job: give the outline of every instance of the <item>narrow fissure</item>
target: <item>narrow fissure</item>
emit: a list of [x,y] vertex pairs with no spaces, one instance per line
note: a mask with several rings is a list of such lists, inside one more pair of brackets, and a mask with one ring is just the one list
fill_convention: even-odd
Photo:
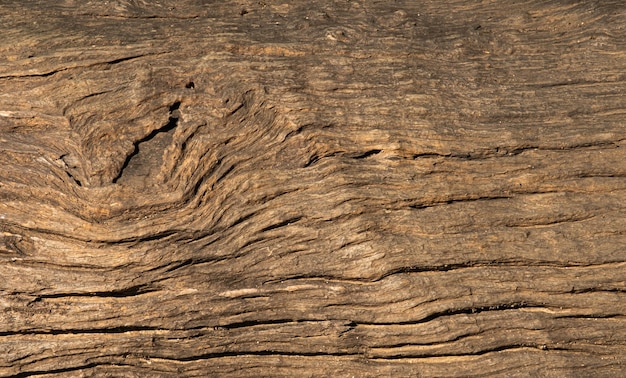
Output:
[[132,332],[151,331],[163,331],[163,328],[144,326],[120,326],[120,327],[86,329],[64,329],[42,330],[27,330],[11,332],[1,332],[0,337],[19,335],[63,335],[86,334],[116,334]]
[[70,172],[66,170],[66,174],[67,174],[69,178],[73,180],[75,184],[76,184],[80,187],[82,187],[82,185],[81,181],[74,177]]
[[304,217],[298,216],[297,216],[278,223],[266,227],[260,230],[262,231],[259,232],[265,232],[277,229],[278,228],[284,227],[297,222],[303,218]]
[[392,360],[413,359],[417,358],[424,359],[447,357],[481,356],[491,353],[522,349],[536,349],[547,352],[552,351],[570,351],[567,348],[555,347],[542,344],[528,343],[503,345],[483,350],[465,353],[448,353],[438,354],[436,353],[420,354],[411,353],[388,356],[373,356],[368,358],[375,360]]
[[27,371],[12,375],[7,377],[14,378],[21,378],[38,376],[43,375],[59,374],[75,372],[82,370],[90,369],[99,365],[95,363],[91,363],[83,365],[68,367],[67,368],[47,370],[35,371]]

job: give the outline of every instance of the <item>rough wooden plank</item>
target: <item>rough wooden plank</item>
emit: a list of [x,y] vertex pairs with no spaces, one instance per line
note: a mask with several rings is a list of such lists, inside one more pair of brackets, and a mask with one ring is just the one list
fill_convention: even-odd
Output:
[[626,157],[624,120],[626,113],[626,9],[618,0],[599,3],[568,1],[530,2],[497,1],[293,2],[116,1],[68,2],[4,1],[0,9],[0,151],[0,366],[0,376],[480,376],[620,376],[626,362]]

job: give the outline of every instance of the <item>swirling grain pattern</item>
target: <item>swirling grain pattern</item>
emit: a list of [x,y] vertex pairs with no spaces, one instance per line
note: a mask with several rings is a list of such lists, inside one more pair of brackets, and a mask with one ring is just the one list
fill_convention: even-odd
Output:
[[221,376],[620,376],[626,369],[626,33],[626,8],[621,1],[423,1],[239,2],[111,0],[103,2],[11,0],[0,3],[0,277],[0,377],[59,376],[187,377]]

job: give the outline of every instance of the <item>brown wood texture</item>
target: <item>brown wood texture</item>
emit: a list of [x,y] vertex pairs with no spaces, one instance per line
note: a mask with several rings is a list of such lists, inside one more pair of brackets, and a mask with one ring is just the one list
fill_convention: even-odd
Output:
[[195,0],[26,1],[1,0],[0,15],[0,377],[109,376],[122,377],[291,376],[539,376],[543,377],[620,376],[626,369],[626,9],[624,1],[472,1],[255,1],[219,2]]

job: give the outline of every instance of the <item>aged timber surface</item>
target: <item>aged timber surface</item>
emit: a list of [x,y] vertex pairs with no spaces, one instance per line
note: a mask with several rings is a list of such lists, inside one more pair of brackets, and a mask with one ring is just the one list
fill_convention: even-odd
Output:
[[626,369],[626,5],[621,1],[467,1],[237,1],[168,0],[50,1],[1,0],[0,17],[0,377],[70,376],[163,377],[248,376],[425,376],[620,376]]

